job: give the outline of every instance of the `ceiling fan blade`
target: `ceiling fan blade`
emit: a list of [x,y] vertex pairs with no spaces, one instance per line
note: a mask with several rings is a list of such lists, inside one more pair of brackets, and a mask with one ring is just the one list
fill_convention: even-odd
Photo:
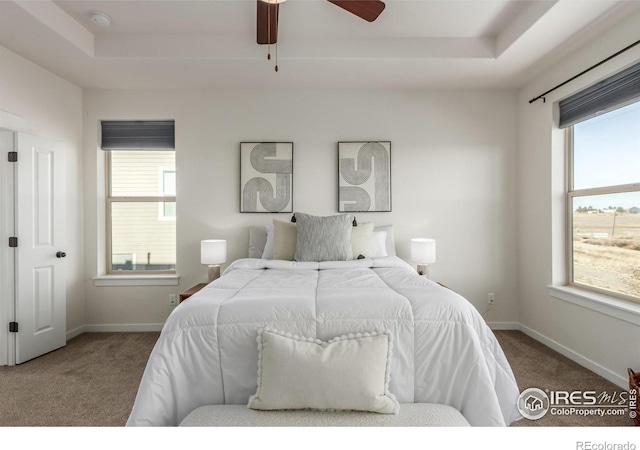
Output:
[[385,3],[378,0],[327,0],[330,2],[363,19],[369,22],[375,21],[385,8]]
[[257,44],[275,44],[277,41],[279,4],[275,3],[267,3],[261,0],[257,0]]

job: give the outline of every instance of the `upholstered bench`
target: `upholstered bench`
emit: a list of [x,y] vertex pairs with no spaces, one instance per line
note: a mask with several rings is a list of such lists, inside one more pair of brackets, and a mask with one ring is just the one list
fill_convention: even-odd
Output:
[[224,427],[232,427],[236,426],[247,427],[275,427],[279,426],[288,427],[298,426],[307,427],[318,427],[322,426],[337,427],[362,427],[366,426],[379,427],[428,427],[471,426],[460,412],[450,406],[439,404],[415,403],[413,404],[401,404],[398,414],[382,414],[365,412],[345,411],[334,412],[302,410],[270,411],[260,411],[249,409],[244,405],[209,405],[200,407],[191,412],[179,425],[183,427],[211,427],[215,426]]

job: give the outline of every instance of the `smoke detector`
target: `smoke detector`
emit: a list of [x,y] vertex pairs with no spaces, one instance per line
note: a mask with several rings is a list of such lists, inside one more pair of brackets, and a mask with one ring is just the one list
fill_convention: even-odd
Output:
[[92,22],[98,26],[102,27],[106,27],[110,26],[111,22],[111,20],[109,16],[101,12],[94,12],[90,13],[90,18]]

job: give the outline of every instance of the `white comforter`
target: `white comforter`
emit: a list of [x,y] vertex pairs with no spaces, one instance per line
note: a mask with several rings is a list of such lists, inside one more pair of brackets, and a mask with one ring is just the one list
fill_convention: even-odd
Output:
[[257,387],[257,330],[265,325],[296,334],[326,340],[344,334],[389,329],[394,336],[395,344],[392,358],[390,390],[401,403],[424,402],[445,404],[457,408],[473,426],[502,426],[520,418],[516,405],[519,392],[513,373],[495,337],[475,308],[461,296],[416,274],[408,264],[396,257],[343,262],[301,263],[274,260],[242,259],[231,264],[221,277],[184,302],[170,315],[151,354],[127,426],[176,425],[196,407],[211,404],[246,404]]

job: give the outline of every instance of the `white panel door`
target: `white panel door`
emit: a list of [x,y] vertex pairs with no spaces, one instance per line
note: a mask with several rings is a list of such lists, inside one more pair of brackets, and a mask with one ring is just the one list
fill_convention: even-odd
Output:
[[23,133],[17,133],[17,149],[18,155],[16,185],[16,228],[18,237],[17,260],[16,316],[18,324],[18,331],[15,336],[16,348],[16,365],[66,345],[66,289],[64,241],[65,233],[65,199],[64,144]]

